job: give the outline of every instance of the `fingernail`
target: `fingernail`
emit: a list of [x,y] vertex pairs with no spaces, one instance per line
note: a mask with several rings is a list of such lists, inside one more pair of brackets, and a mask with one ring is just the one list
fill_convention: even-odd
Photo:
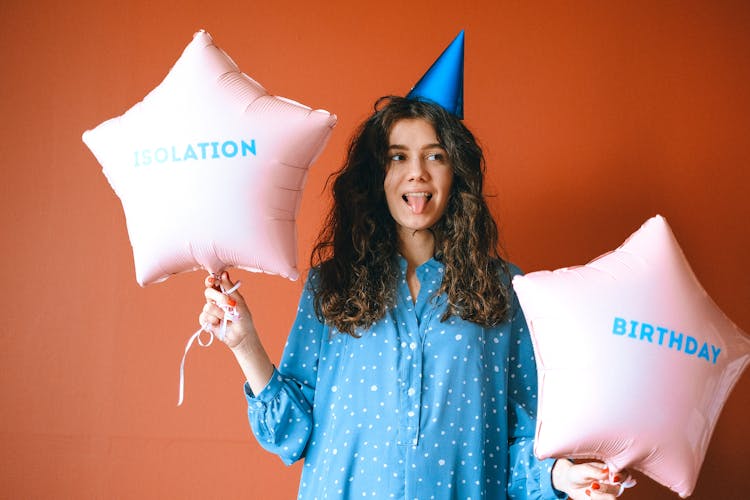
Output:
[[615,475],[613,478],[613,482],[617,482],[616,483],[621,481],[621,477],[619,475]]
[[229,306],[233,307],[236,306],[236,301],[230,298],[228,298],[228,302]]
[[598,482],[594,481],[593,483],[592,481],[591,489],[595,490],[599,490],[600,488],[600,484]]
[[608,467],[605,466],[602,470],[603,473],[608,474],[609,472],[609,471]]
[[591,491],[587,489],[586,491],[585,489],[585,492],[587,496],[591,496]]

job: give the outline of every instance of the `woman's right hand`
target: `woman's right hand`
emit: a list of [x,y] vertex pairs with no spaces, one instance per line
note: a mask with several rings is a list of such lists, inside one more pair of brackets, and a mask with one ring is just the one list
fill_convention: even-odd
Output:
[[[206,288],[204,293],[206,302],[199,316],[199,323],[203,328],[222,340],[226,345],[232,349],[239,347],[245,340],[256,334],[251,314],[244,299],[237,289],[227,296],[221,292],[220,285],[225,291],[230,289],[235,285],[231,281],[227,272],[222,272],[220,278],[210,275],[204,280]],[[219,337],[219,333],[225,313],[221,306],[228,307],[234,307],[235,313],[232,320],[228,321],[224,338]]]
[[631,487],[636,484],[627,470],[622,470],[611,475],[605,463],[597,462],[587,462],[575,464],[568,459],[558,459],[555,463],[552,470],[553,480],[553,487],[567,494],[570,500],[614,500],[621,495],[625,488]]
[[[226,296],[220,289],[229,290],[234,286],[226,272],[222,272],[220,277],[208,276],[205,281],[206,288],[205,293],[206,304],[199,316],[199,322],[203,328],[222,340],[232,351],[240,366],[253,393],[258,395],[268,382],[273,372],[274,368],[259,338],[249,309],[242,295],[236,290]],[[224,338],[218,336],[225,313],[221,306],[234,307],[235,314],[228,322]]]

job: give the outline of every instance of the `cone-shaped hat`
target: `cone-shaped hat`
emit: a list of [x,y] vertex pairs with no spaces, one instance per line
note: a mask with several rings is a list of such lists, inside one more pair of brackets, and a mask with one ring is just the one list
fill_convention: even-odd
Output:
[[459,118],[463,120],[463,74],[464,52],[464,31],[462,30],[429,69],[408,94],[406,98],[429,100],[438,104]]

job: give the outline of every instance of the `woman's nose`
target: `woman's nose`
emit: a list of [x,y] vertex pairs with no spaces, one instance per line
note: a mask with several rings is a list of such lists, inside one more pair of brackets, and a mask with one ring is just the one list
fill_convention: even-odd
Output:
[[409,162],[408,179],[411,180],[426,180],[428,175],[425,163],[423,159],[419,158],[414,158]]

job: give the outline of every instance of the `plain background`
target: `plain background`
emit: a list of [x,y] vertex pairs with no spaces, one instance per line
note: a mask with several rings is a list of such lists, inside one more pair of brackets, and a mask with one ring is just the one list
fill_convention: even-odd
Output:
[[[488,189],[510,258],[527,271],[582,264],[615,247],[652,215],[664,214],[709,296],[745,331],[750,330],[750,281],[747,276],[750,167],[750,9],[745,2],[589,2],[299,1],[165,0],[121,2],[4,0],[0,5],[0,156],[5,179],[0,186],[1,321],[0,344],[0,498],[229,499],[290,499],[296,494],[300,464],[288,468],[253,441],[246,422],[241,373],[222,344],[190,352],[185,406],[176,408],[178,365],[187,338],[196,328],[202,301],[203,272],[188,273],[145,288],[137,286],[121,205],[80,137],[84,130],[125,111],[159,83],[197,30],[204,27],[243,70],[274,93],[337,113],[340,121],[327,148],[311,170],[299,217],[299,261],[304,268],[327,201],[325,178],[340,165],[350,133],[381,94],[405,94],[460,29],[466,29],[465,120],[484,145],[488,161]],[[716,427],[694,499],[744,498],[749,487],[748,376],[737,384]],[[237,271],[272,359],[278,361],[302,283]],[[669,499],[677,496],[645,478],[629,498]],[[612,391],[637,390],[624,381]]]

